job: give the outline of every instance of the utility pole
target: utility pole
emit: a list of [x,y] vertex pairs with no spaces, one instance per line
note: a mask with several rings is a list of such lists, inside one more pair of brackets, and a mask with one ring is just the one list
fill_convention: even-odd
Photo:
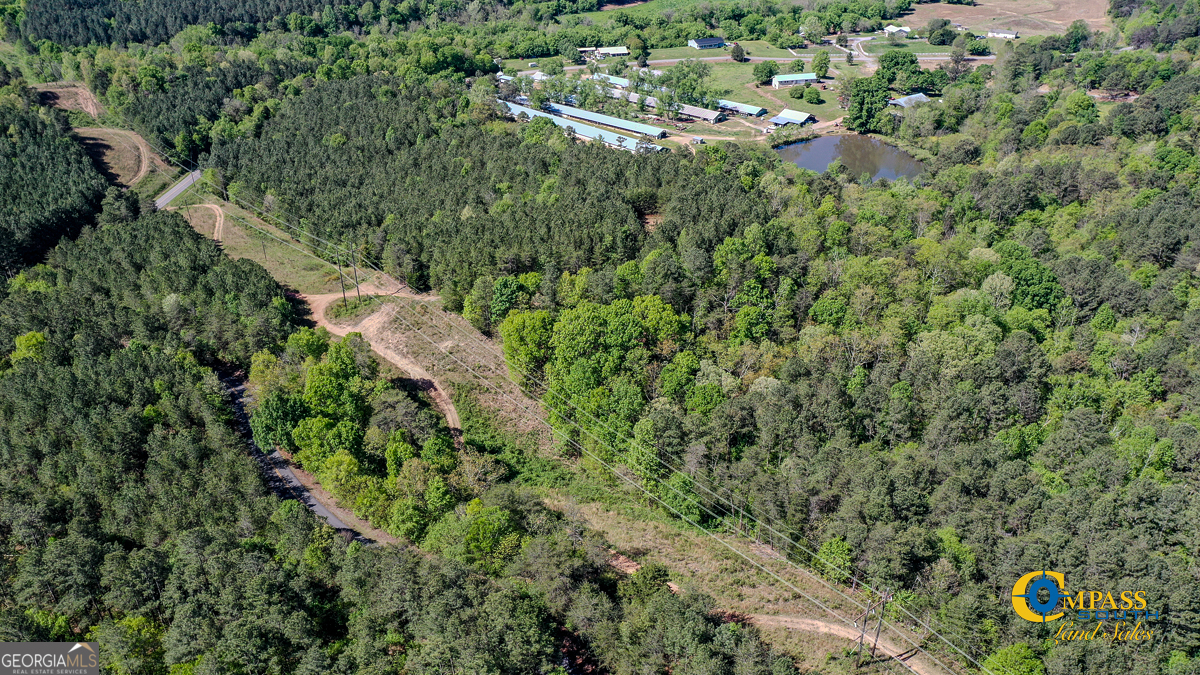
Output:
[[881,600],[879,620],[878,621],[872,648],[871,655],[874,660],[882,623],[886,603],[891,597],[890,586]]
[[352,254],[353,256],[352,261],[353,265],[357,299],[360,305],[361,303],[361,295],[359,287],[359,282],[357,274],[357,254],[355,250]]
[[340,283],[343,296],[343,306],[345,307],[348,303],[346,297],[346,293],[344,283],[344,278],[342,273],[342,269],[340,265],[340,252],[335,259],[339,274],[338,273],[339,283]]
[[856,654],[855,663],[855,668],[858,668],[861,662],[861,654],[865,640],[865,635],[867,627],[867,620],[871,613],[874,601],[868,600],[868,605],[863,615],[861,620],[859,644]]

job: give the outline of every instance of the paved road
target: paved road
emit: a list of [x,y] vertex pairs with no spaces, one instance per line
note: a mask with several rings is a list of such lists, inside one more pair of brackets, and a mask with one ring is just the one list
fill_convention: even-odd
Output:
[[155,204],[158,209],[163,209],[174,199],[200,179],[201,172],[197,170],[190,173],[183,179],[170,188],[162,195],[156,199]]
[[253,441],[243,401],[243,396],[246,386],[245,381],[232,377],[226,377],[222,380],[233,401],[238,430],[250,446],[251,451],[271,489],[282,498],[298,500],[339,532],[351,532],[354,539],[369,544],[374,542],[350,528],[313,497],[291,470],[287,460],[276,451],[267,456]]
[[[834,45],[830,45],[844,53],[853,50],[860,65],[873,65],[878,57],[867,53],[861,44],[877,39],[873,37],[850,38],[850,49]],[[814,55],[798,55],[794,58],[780,57],[747,56],[744,62],[758,62],[770,60],[780,63],[788,63],[795,60],[810,61]],[[914,53],[919,61],[941,61],[950,59],[949,53]],[[731,62],[730,54],[726,53],[720,56],[704,56],[688,57],[692,60],[716,62]],[[676,64],[686,59],[674,58],[670,59],[651,59],[647,61],[648,66]],[[995,61],[995,55],[988,56],[967,56],[967,62],[976,62]],[[576,71],[586,69],[586,65],[565,66],[564,71]],[[518,71],[518,75],[531,75],[540,69],[526,69]],[[635,60],[627,63],[633,68],[637,68]]]

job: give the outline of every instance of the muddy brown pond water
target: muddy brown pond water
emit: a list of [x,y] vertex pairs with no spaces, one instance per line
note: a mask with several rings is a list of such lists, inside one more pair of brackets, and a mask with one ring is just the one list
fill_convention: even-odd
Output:
[[870,137],[855,135],[831,135],[778,147],[776,152],[785,160],[793,163],[800,167],[823,173],[834,160],[840,160],[849,170],[851,176],[858,177],[867,172],[873,180],[882,178],[893,180],[900,177],[913,178],[924,171],[923,164],[905,151]]

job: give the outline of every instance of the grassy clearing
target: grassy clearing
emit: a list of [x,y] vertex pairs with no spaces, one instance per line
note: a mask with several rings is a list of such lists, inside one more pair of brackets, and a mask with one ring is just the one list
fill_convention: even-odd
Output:
[[181,172],[177,170],[167,170],[161,171],[151,170],[147,175],[130,189],[142,199],[154,199],[174,183],[180,177]]
[[679,47],[664,48],[649,50],[647,58],[651,60],[678,59],[709,58],[714,58],[729,57],[729,49],[708,49],[700,50],[685,46]]
[[112,130],[95,128],[76,129],[81,144],[100,172],[112,182],[128,186],[140,168],[140,156],[136,148],[130,146],[129,141],[121,137],[120,133]]
[[[766,58],[779,58],[792,59],[796,57],[789,50],[777,48],[762,40],[754,41],[739,41],[739,45],[742,46],[748,56]],[[794,50],[798,54],[804,54],[805,50]]]
[[[720,609],[748,615],[771,615],[804,617],[840,625],[843,617],[854,617],[856,605],[827,588],[811,574],[774,557],[778,554],[770,548],[728,532],[719,535],[730,547],[714,538],[671,517],[658,508],[647,506],[644,495],[609,475],[576,467],[575,476],[568,488],[543,490],[546,503],[570,516],[582,519],[588,526],[602,533],[615,549],[640,563],[657,562],[669,568],[672,579],[686,592],[701,592],[713,597]],[[798,661],[804,670],[841,671],[826,655],[834,658],[851,642],[841,637],[771,628],[764,633],[773,644]],[[829,614],[790,588],[788,584],[833,609]],[[862,602],[862,593],[846,594]],[[754,565],[762,564],[770,573]]]
[[[203,203],[219,205],[225,213],[221,248],[233,259],[248,258],[260,264],[277,280],[286,287],[304,294],[332,293],[340,289],[336,271],[333,267],[302,252],[300,245],[278,229],[264,223],[237,206],[214,198],[193,188],[179,197],[173,204],[178,207]],[[249,226],[248,221],[277,237],[271,237]],[[208,208],[190,208],[185,210],[212,213]],[[198,228],[201,234],[212,237],[211,228],[206,232]]]
[[178,209],[179,212],[196,231],[207,238],[213,238],[215,228],[217,221],[217,216],[211,209],[198,205],[194,205],[187,208]]
[[863,49],[870,54],[881,54],[890,51],[905,51],[917,54],[949,54],[951,50],[950,45],[939,46],[930,44],[922,40],[902,40],[895,44],[885,40],[876,39],[863,44]]
[[[919,55],[949,55],[952,49],[951,45],[932,45],[922,40],[903,40],[894,45],[888,40],[877,38],[863,44],[863,49],[870,54],[879,54],[895,50],[904,50]],[[993,54],[1003,45],[1005,41],[997,38],[988,38],[987,41]]]
[[326,318],[332,322],[340,324],[353,323],[362,318],[379,310],[383,304],[393,300],[388,296],[364,296],[360,297],[355,294],[352,287],[347,292],[347,298],[346,303],[339,299],[326,306],[325,313]]
[[790,98],[791,89],[771,90],[775,95],[787,102],[789,108],[809,113],[813,115],[821,122],[838,118],[845,114],[845,110],[839,107],[836,96],[836,92],[829,82],[826,82],[826,90],[820,92],[823,103],[815,105],[807,103],[803,100]]
[[753,73],[754,63],[713,63],[712,83],[719,88],[728,90],[729,94],[725,98],[738,102],[767,108],[773,112],[777,112],[784,107],[769,97],[762,94],[763,90],[753,88],[754,80]]

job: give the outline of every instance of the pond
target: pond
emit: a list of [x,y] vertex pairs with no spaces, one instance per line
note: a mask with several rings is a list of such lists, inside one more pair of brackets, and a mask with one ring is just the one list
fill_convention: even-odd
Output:
[[783,159],[803,168],[822,173],[837,158],[850,170],[850,175],[856,178],[867,172],[873,180],[882,178],[893,180],[899,177],[913,178],[924,171],[923,164],[908,153],[871,137],[850,134],[825,136],[780,147],[775,149]]

